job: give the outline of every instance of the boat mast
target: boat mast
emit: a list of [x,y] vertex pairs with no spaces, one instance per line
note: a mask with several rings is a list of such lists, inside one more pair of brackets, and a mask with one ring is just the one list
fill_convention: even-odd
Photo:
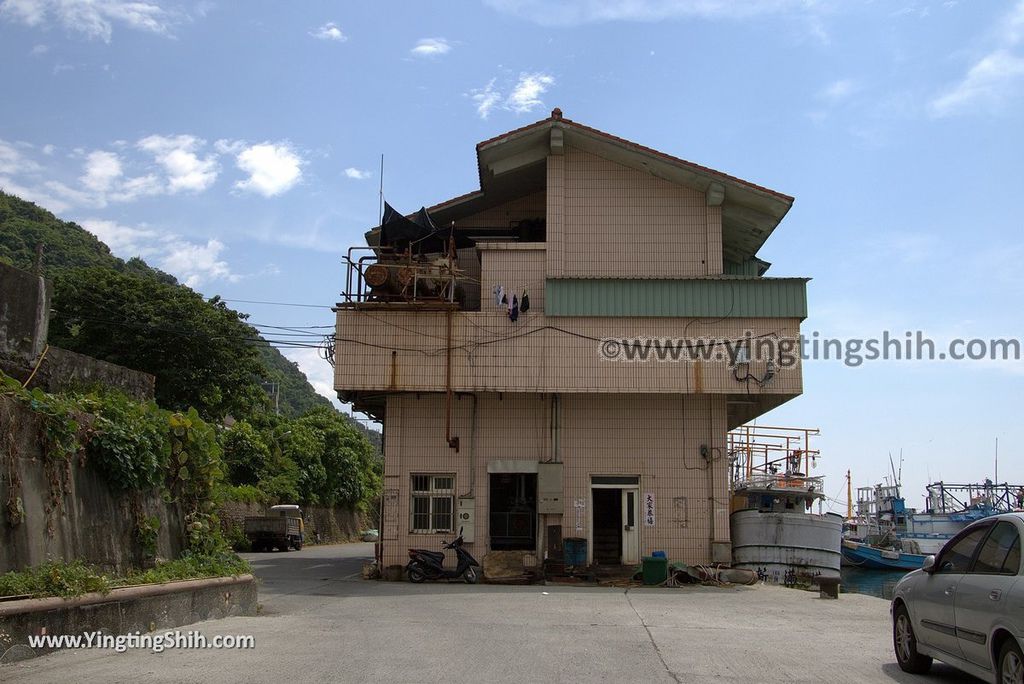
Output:
[[846,475],[847,491],[847,519],[850,520],[853,518],[853,504],[852,495],[851,472],[849,468]]

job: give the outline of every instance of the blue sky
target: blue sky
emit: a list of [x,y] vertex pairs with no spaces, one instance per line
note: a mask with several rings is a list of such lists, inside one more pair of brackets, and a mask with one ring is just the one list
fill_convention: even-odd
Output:
[[[366,3],[175,2],[104,0],[3,0],[0,4],[0,185],[96,232],[121,256],[141,255],[207,294],[239,299],[331,305],[344,284],[340,256],[377,219],[380,154],[385,154],[385,195],[407,212],[477,188],[474,143],[538,119],[558,105],[569,118],[793,195],[797,204],[759,254],[773,264],[770,275],[810,276],[808,333],[865,338],[919,329],[936,339],[1023,337],[1020,315],[1024,277],[1024,2],[605,0]],[[838,495],[847,466],[860,486],[884,477],[890,453],[904,452],[904,482],[914,506],[927,479],[975,481],[992,474],[995,438],[1000,440],[1000,480],[1024,481],[1021,407],[1024,362],[874,362],[856,368],[820,360],[805,365],[805,395],[761,419],[765,423],[819,426],[829,493]],[[235,303],[258,324],[330,325],[330,310]],[[330,371],[311,351],[288,351],[322,391],[330,392]]]

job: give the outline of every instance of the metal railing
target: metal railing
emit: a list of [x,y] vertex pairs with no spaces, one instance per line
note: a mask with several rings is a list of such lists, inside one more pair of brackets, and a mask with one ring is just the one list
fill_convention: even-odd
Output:
[[[354,246],[349,248],[343,260],[346,270],[345,289],[341,294],[343,306],[351,306],[367,303],[401,303],[428,302],[452,305],[456,304],[456,291],[459,284],[459,272],[456,268],[435,262],[424,262],[397,253],[390,247],[364,247]],[[387,270],[377,272],[385,274],[385,281],[376,287],[367,282],[367,272],[377,266]]]

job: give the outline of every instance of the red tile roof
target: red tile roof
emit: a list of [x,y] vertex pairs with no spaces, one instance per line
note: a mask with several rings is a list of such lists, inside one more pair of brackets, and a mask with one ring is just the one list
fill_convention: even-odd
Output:
[[724,180],[746,186],[753,189],[770,194],[792,204],[795,198],[768,188],[716,170],[667,154],[631,141],[562,117],[561,109],[556,108],[550,117],[507,132],[476,144],[476,148],[478,152],[484,147],[501,140],[535,128],[541,127],[556,121],[614,142],[620,143],[637,151],[661,158],[675,164],[685,166],[704,174],[718,177]]

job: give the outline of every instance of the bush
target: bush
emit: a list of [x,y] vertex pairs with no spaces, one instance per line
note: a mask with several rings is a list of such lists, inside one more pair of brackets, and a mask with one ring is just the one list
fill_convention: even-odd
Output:
[[0,597],[24,595],[34,597],[57,596],[67,598],[93,592],[108,593],[112,588],[211,577],[237,576],[251,572],[250,564],[229,550],[222,549],[213,553],[205,554],[186,552],[181,558],[163,563],[149,570],[132,572],[125,576],[108,575],[78,560],[69,563],[61,561],[49,562],[37,567],[0,575]]
[[268,503],[270,498],[268,494],[257,487],[250,485],[225,485],[220,490],[220,496],[221,500],[235,502],[255,504],[264,504]]
[[60,562],[49,562],[37,567],[15,572],[9,572],[0,576],[0,596],[13,596],[28,595],[33,597],[50,596],[71,597],[91,592],[108,593],[111,587],[111,578],[79,560],[70,563]]

